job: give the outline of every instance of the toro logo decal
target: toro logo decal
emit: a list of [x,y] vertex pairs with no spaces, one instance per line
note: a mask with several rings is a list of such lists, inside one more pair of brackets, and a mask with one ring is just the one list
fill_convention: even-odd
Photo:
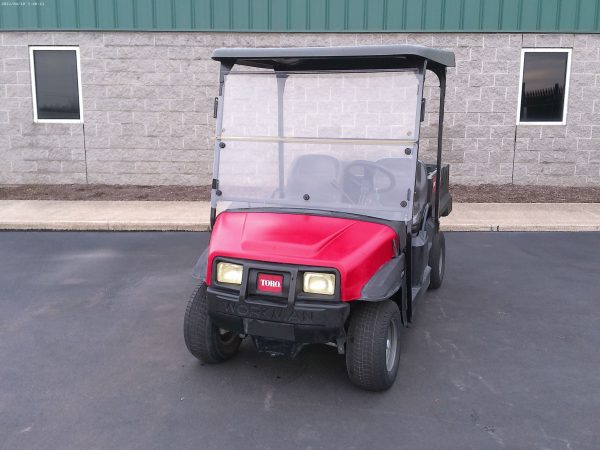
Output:
[[283,284],[283,275],[276,275],[259,273],[257,279],[257,288],[259,291],[268,292],[281,293]]

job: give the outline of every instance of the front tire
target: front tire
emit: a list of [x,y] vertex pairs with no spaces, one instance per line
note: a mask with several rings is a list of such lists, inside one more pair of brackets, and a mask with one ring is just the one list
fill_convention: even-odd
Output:
[[400,356],[400,344],[401,316],[397,304],[390,300],[380,302],[362,304],[353,313],[350,319],[347,342],[346,361],[347,369],[350,380],[356,385],[366,390],[375,391],[381,391],[389,389],[396,379]]
[[439,288],[442,284],[445,272],[445,238],[443,232],[440,231],[435,234],[429,256],[429,265],[431,269],[430,283],[429,288],[434,290]]
[[188,303],[184,319],[184,337],[186,346],[192,355],[201,361],[207,363],[218,363],[229,359],[237,353],[242,340],[237,334],[220,329],[214,325],[208,313],[208,309],[206,291],[206,284],[203,282],[197,287]]

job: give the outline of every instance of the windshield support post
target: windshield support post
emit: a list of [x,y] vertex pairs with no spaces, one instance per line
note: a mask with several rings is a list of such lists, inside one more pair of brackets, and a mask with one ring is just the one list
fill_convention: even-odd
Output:
[[[283,138],[284,134],[284,127],[283,106],[285,84],[288,76],[287,74],[277,74],[277,88],[278,104],[277,108],[278,126],[278,137]],[[279,186],[278,186],[280,198],[284,198],[285,181],[284,176],[284,143],[283,139],[280,139],[278,143],[278,164]]]
[[219,83],[217,109],[216,122],[216,137],[214,147],[213,170],[213,181],[211,193],[210,225],[209,229],[212,230],[216,219],[217,189],[218,187],[219,167],[221,145],[221,134],[223,114],[223,93],[224,89],[225,75],[231,71],[233,64],[222,62],[220,66],[219,75]]
[[440,215],[439,211],[440,195],[442,152],[443,126],[444,120],[444,109],[446,85],[446,67],[436,72],[440,83],[440,99],[438,119],[438,130],[436,172],[436,186],[437,186],[435,194],[435,229],[436,233],[439,232],[440,226]]

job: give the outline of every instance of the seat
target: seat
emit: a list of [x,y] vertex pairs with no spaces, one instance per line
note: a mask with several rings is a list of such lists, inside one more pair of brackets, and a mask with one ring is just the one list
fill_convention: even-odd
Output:
[[415,177],[415,189],[413,201],[413,224],[420,224],[423,218],[428,199],[428,185],[426,165],[422,161],[418,160],[417,163]]
[[[416,165],[415,180],[415,187],[413,197],[413,215],[412,219],[413,225],[413,229],[418,229],[423,218],[428,199],[428,184],[426,166],[422,161],[418,160]],[[401,158],[385,158],[377,161],[378,164],[395,174],[397,180],[409,177],[412,164],[409,159]],[[398,185],[393,189],[380,195],[380,201],[387,206],[397,206],[401,201],[406,199],[406,192]]]
[[293,161],[285,191],[285,197],[297,200],[302,200],[305,194],[309,195],[311,201],[323,202],[328,203],[340,201],[341,194],[337,184],[340,174],[340,162],[335,158],[329,155],[319,154],[307,154],[300,156]]

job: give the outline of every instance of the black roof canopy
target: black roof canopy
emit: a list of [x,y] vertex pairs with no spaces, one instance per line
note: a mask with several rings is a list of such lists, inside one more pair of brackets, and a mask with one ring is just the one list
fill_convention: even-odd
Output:
[[412,67],[420,67],[427,59],[427,68],[437,73],[442,71],[446,67],[455,67],[454,52],[415,45],[375,45],[373,46],[336,47],[301,47],[279,48],[220,48],[213,51],[212,58],[225,64],[269,68],[280,71],[325,70],[343,70],[388,69]]

